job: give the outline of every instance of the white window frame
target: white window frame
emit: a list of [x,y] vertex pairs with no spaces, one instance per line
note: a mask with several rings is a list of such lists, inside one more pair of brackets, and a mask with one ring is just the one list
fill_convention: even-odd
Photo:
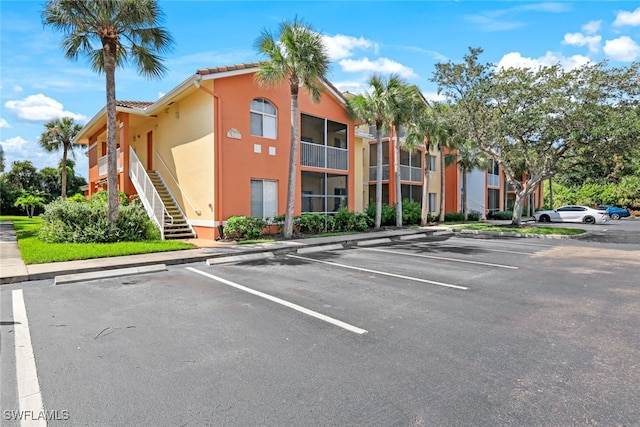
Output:
[[[266,99],[262,98],[254,98],[250,104],[250,135],[270,139],[277,139],[277,109],[273,103]],[[251,125],[254,115],[261,117],[261,134],[255,134]],[[275,114],[264,111],[264,108],[256,109],[253,104],[255,100],[263,104],[268,104],[275,110]],[[271,124],[272,129],[268,126],[265,125]]]
[[[277,216],[278,212],[278,181],[261,179],[251,179],[250,188],[250,192],[251,216],[268,219]],[[254,183],[260,183],[261,185],[260,203],[262,212],[260,216],[256,216],[254,210]]]

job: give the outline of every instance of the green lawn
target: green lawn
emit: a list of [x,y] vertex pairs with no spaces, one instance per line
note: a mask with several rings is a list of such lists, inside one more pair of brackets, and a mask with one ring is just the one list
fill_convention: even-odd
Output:
[[109,243],[45,243],[37,238],[38,231],[42,224],[41,218],[37,217],[31,218],[20,216],[0,216],[0,221],[12,221],[17,235],[19,248],[23,259],[26,264],[34,264],[67,261],[117,256],[170,251],[195,248],[194,245],[179,241],[167,240]]
[[486,231],[507,232],[527,234],[552,235],[576,235],[585,233],[585,230],[581,229],[541,226],[525,227],[499,226],[483,223],[473,223],[475,224],[470,224],[455,226],[457,230],[462,229],[471,230]]

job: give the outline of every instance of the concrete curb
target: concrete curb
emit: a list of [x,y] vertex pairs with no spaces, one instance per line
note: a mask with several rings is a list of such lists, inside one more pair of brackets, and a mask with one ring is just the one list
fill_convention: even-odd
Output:
[[206,265],[214,265],[233,262],[252,261],[273,258],[274,256],[273,252],[262,252],[258,253],[239,255],[233,255],[224,257],[212,258],[206,260]]
[[544,239],[581,239],[586,237],[590,233],[587,231],[584,233],[573,235],[547,235],[527,233],[501,232],[488,231],[476,230],[466,230],[454,230],[454,233],[464,234],[485,235],[505,237],[529,238]]
[[54,279],[54,285],[73,283],[92,280],[117,277],[122,276],[141,274],[163,271],[168,270],[165,264],[157,264],[148,266],[116,269],[84,273],[72,274],[57,276]]

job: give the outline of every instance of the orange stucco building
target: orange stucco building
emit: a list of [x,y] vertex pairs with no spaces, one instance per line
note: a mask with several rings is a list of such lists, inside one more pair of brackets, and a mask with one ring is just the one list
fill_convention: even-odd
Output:
[[[258,84],[254,77],[258,64],[253,63],[200,70],[154,103],[122,101],[117,105],[119,177],[119,189],[129,195],[137,194],[169,237],[173,225],[179,224],[185,226],[174,236],[183,237],[187,228],[198,237],[212,239],[218,237],[218,227],[232,215],[259,216],[269,218],[284,213],[286,206],[291,130],[290,95],[288,85],[266,86]],[[327,81],[323,81],[323,92],[320,102],[314,103],[303,88],[299,94],[300,130],[300,147],[297,162],[297,184],[295,214],[306,212],[333,212],[341,206],[360,211],[364,208],[363,173],[363,135],[356,132],[354,123],[347,113],[345,100],[341,93]],[[76,142],[89,145],[89,194],[106,187],[106,107],[92,118],[76,138]]]

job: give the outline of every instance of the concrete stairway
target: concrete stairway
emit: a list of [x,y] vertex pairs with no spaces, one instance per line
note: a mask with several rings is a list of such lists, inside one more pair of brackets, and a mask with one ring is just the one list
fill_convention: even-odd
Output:
[[168,189],[156,171],[152,171],[147,173],[166,208],[166,209],[170,216],[165,213],[164,238],[167,239],[181,239],[194,238],[196,237],[195,233],[181,212]]

